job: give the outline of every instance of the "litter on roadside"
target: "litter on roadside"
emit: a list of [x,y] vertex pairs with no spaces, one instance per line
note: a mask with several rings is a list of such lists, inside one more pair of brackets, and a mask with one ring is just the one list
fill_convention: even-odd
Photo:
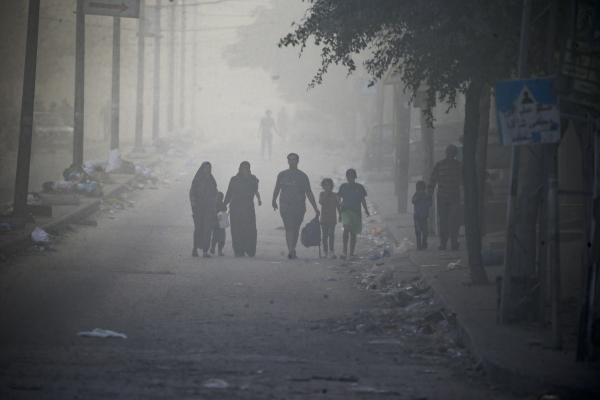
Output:
[[406,238],[404,238],[401,243],[398,249],[399,252],[402,253],[415,248],[414,244],[411,242]]
[[36,227],[31,234],[31,240],[33,245],[37,247],[42,247],[47,250],[54,250],[53,243],[55,237],[49,234],[39,227]]
[[124,333],[119,333],[112,331],[97,328],[90,332],[80,332],[77,336],[87,337],[104,338],[121,338],[126,339],[127,337]]
[[374,261],[385,257],[389,257],[390,256],[390,252],[389,251],[384,249],[377,253],[368,256],[368,260]]
[[201,385],[207,388],[220,389],[224,389],[228,387],[229,387],[229,385],[226,381],[219,379],[210,379]]
[[451,263],[450,262],[447,267],[450,271],[451,270],[461,269],[463,267],[460,264],[461,259],[458,260],[458,261]]

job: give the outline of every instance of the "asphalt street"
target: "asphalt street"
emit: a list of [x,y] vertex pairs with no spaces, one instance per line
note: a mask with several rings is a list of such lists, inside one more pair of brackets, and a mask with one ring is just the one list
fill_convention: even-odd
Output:
[[[298,260],[287,260],[281,218],[270,206],[276,173],[287,167],[283,150],[275,153],[273,162],[258,161],[257,153],[237,151],[235,157],[214,152],[197,160],[210,160],[221,192],[226,190],[229,178],[236,173],[240,160],[249,159],[253,173],[259,177],[263,206],[257,207],[258,247],[256,258],[234,258],[228,237],[224,257],[191,258],[193,225],[187,192],[197,167],[183,167],[184,160],[160,167],[167,182],[150,186],[130,198],[136,206],[119,212],[97,214],[98,227],[76,226],[61,237],[55,252],[30,251],[0,265],[0,399],[340,399],[400,398],[407,399],[508,399],[514,398],[488,385],[478,366],[462,351],[462,358],[440,355],[421,339],[391,340],[392,336],[351,329],[329,329],[321,321],[338,321],[359,316],[382,305],[379,296],[357,288],[356,279],[340,260],[319,259],[317,249],[298,248]],[[351,164],[338,154],[303,149],[300,153],[300,168],[308,174],[316,194],[321,190],[317,185],[321,178]],[[127,338],[88,338],[76,334],[98,328],[125,334]],[[359,253],[366,251],[366,239],[359,240]],[[405,264],[405,274],[414,275],[416,270]],[[337,230],[336,243],[339,250],[342,232]],[[305,222],[314,215],[309,205]]]

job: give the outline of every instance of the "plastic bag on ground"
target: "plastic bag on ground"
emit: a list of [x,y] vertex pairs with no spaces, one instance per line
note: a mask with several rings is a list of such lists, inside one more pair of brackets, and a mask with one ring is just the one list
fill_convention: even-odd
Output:
[[398,249],[400,253],[402,253],[415,248],[414,244],[411,242],[406,238],[404,238],[401,243]]
[[97,328],[90,332],[82,332],[78,333],[78,336],[86,337],[109,338],[121,338],[126,339],[127,337],[125,334],[119,333],[112,331]]
[[41,228],[40,227],[36,227],[34,231],[32,232],[31,237],[33,242],[50,242],[50,235]]
[[368,257],[368,260],[375,261],[373,260],[377,260],[381,258],[390,256],[390,252],[384,249],[379,252],[372,255]]
[[460,264],[461,260],[460,258],[457,262],[449,263],[447,267],[450,270],[461,269],[462,266]]

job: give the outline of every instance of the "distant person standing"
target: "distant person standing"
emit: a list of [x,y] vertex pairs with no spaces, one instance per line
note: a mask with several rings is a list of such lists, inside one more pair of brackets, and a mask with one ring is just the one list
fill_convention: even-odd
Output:
[[438,186],[437,199],[437,204],[440,232],[440,245],[437,250],[446,250],[448,238],[450,238],[451,244],[451,250],[458,250],[460,244],[458,241],[458,235],[460,226],[459,221],[460,185],[462,185],[462,163],[456,159],[458,151],[457,146],[450,144],[446,150],[446,158],[436,163],[431,174],[430,181],[428,187],[429,197],[432,198],[436,185]]
[[57,111],[58,113],[62,118],[66,126],[74,127],[74,108],[70,105],[69,104],[66,99],[63,99],[61,104],[58,108]]
[[289,125],[289,120],[288,116],[284,107],[283,106],[277,116],[277,125],[279,128],[279,134],[282,143],[286,143],[286,138],[288,133]]
[[296,153],[290,153],[287,157],[289,168],[279,173],[277,179],[273,195],[272,204],[274,210],[278,210],[277,199],[280,193],[280,212],[286,233],[286,241],[288,249],[288,259],[296,259],[296,245],[298,240],[300,227],[303,221],[304,215],[306,211],[305,199],[308,198],[317,216],[321,216],[311,189],[310,182],[306,174],[298,169],[299,157]]
[[101,118],[103,126],[103,139],[106,143],[110,138],[111,132],[111,102],[107,101],[101,110]]
[[275,122],[271,115],[271,110],[266,110],[266,116],[261,119],[259,127],[259,137],[261,137],[261,158],[264,159],[264,149],[266,145],[268,145],[269,151],[269,160],[271,160],[272,140],[272,130],[275,130],[275,132],[279,133],[275,127]]

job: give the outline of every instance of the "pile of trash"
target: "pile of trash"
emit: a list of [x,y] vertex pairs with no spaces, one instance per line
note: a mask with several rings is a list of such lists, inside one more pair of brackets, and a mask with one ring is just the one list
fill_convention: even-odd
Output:
[[[427,282],[417,277],[407,282],[388,283],[394,274],[389,269],[383,268],[378,272],[374,271],[360,275],[364,278],[358,283],[364,290],[378,291],[381,296],[382,306],[367,310],[363,310],[339,319],[330,318],[313,321],[310,329],[344,333],[356,335],[364,335],[373,336],[371,343],[398,345],[403,346],[405,352],[420,351],[427,354],[443,355],[452,358],[466,356],[466,352],[462,349],[457,340],[456,321],[456,314],[433,298]],[[384,340],[377,340],[376,337],[384,337]]]
[[359,311],[341,318],[328,318],[310,322],[310,329],[334,332],[341,332],[353,335],[367,335],[370,339],[369,344],[377,344],[401,347],[404,352],[416,357],[442,357],[446,359],[470,357],[457,341],[456,314],[434,298],[428,282],[421,277],[403,278],[395,277],[395,269],[399,269],[402,259],[397,254],[388,254],[376,260],[363,259],[353,263],[349,262],[342,264],[337,273],[349,273],[355,279],[357,288],[377,296],[378,307]]
[[135,175],[135,180],[130,189],[135,190],[142,190],[147,183],[156,184],[160,182],[157,172],[138,163],[134,163],[120,159],[119,149],[111,151],[108,161],[89,160],[82,166],[72,165],[63,172],[63,180],[57,182],[51,181],[43,183],[41,192],[31,192],[28,196],[28,204],[35,205],[78,205],[82,198],[98,198],[103,197],[104,184],[111,184],[115,183],[110,174],[121,173]]

